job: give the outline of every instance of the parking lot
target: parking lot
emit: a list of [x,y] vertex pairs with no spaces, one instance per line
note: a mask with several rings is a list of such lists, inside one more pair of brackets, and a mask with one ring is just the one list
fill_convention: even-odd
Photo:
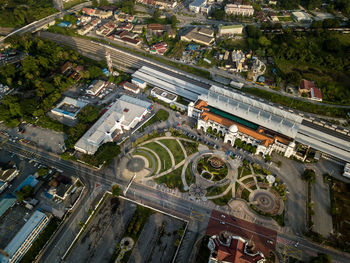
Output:
[[10,128],[6,127],[1,123],[0,129],[6,133],[8,138],[12,140],[18,140],[23,139],[33,143],[49,151],[57,153],[62,153],[64,150],[64,143],[65,137],[64,133],[42,128],[31,124],[27,124],[23,125],[24,129],[23,128],[21,132],[16,129],[18,128]]
[[32,212],[33,212],[21,205],[16,205],[11,208],[1,217],[0,222],[0,249],[4,249],[7,245],[17,233],[23,226],[30,217]]

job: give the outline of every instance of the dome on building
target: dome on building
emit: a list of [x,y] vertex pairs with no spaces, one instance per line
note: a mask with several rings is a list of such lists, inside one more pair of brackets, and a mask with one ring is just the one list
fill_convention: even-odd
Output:
[[229,128],[229,132],[232,133],[237,133],[238,131],[238,127],[235,125],[231,125]]

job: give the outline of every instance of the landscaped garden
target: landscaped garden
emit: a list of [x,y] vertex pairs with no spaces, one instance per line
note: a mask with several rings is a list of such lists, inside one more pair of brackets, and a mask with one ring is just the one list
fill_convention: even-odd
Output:
[[227,175],[228,173],[228,169],[227,165],[224,161],[219,158],[215,156],[205,156],[198,161],[197,166],[197,170],[200,175],[206,179],[213,181],[220,181],[224,179]]
[[171,159],[168,153],[165,148],[164,148],[159,144],[155,142],[151,142],[149,143],[144,145],[145,148],[148,148],[155,152],[160,158],[162,163],[161,164],[161,168],[160,172],[166,171],[172,167],[172,164]]

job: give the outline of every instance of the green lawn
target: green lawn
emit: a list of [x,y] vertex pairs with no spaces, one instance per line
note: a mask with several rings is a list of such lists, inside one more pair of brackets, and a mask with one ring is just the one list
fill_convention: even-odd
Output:
[[172,167],[171,159],[168,153],[162,146],[155,142],[152,142],[144,145],[143,146],[152,150],[158,155],[162,163],[161,162],[161,167],[160,172],[166,171]]
[[169,115],[169,114],[166,110],[162,109],[161,109],[157,111],[153,117],[142,126],[139,130],[140,132],[144,131],[145,128],[159,121],[166,121],[168,119]]
[[167,139],[163,140],[160,140],[160,142],[164,144],[172,153],[174,157],[175,161],[176,164],[182,161],[185,157],[183,153],[182,149],[177,141],[173,139]]
[[[149,156],[152,155],[153,157],[153,154],[149,152],[149,154],[146,153],[142,151],[137,151],[133,152],[133,155],[139,155],[145,157],[148,161],[150,170],[151,169],[153,168],[153,161],[151,157]],[[157,161],[155,157],[152,158],[154,158],[155,166],[156,168],[157,166]]]
[[289,16],[278,16],[278,20],[282,22],[290,22],[294,20]]
[[182,165],[175,170],[161,177],[154,179],[156,183],[161,184],[165,183],[169,188],[178,188],[180,192],[185,192],[183,184],[182,185],[181,175],[183,167]]
[[249,198],[250,192],[246,189],[245,189],[242,191],[241,198],[247,201],[248,202],[249,202]]
[[181,142],[185,149],[188,156],[192,155],[194,153],[198,152],[198,145],[200,145],[196,142],[190,142],[182,140],[181,141]]
[[216,204],[222,206],[227,205],[227,204],[232,198],[232,191],[229,191],[227,194],[222,197],[211,200],[212,201]]
[[209,186],[211,187],[207,188],[207,192],[206,196],[215,196],[221,194],[228,188],[230,184],[228,182],[228,184],[221,186]]
[[[245,176],[252,174],[251,170],[249,169],[251,168],[244,167],[242,166],[238,168],[238,179],[243,178]],[[243,174],[242,172],[243,169]]]

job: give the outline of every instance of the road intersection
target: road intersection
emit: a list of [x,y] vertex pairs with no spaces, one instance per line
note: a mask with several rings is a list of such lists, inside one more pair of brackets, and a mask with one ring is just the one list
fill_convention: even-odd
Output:
[[[89,205],[98,194],[93,192],[96,184],[101,185],[103,190],[110,189],[113,184],[117,183],[124,188],[128,182],[109,172],[100,171],[80,163],[64,160],[56,155],[35,147],[11,141],[4,141],[2,148],[6,150],[28,158],[35,158],[40,162],[46,165],[58,168],[67,174],[79,176],[85,185],[85,193],[77,206],[63,223],[52,242],[47,246],[44,252],[41,256],[41,262],[47,262],[48,259],[53,262],[60,262],[60,258],[74,237],[78,230],[78,221],[86,216]],[[125,196],[129,198],[173,214],[186,219],[190,219],[190,232],[193,236],[191,240],[200,237],[200,233],[204,233],[208,222],[211,216],[212,208],[196,201],[184,200],[165,189],[161,188],[154,188],[133,182]],[[295,236],[279,231],[277,233],[277,242],[282,241],[288,245],[297,243],[299,240],[299,248],[306,252],[303,256],[308,257],[310,253],[315,254],[326,251],[336,262],[350,262],[350,257],[348,254],[314,243],[304,238]],[[184,254],[191,254],[187,250]],[[60,247],[59,250],[54,248]],[[257,236],[260,233],[256,232]]]

